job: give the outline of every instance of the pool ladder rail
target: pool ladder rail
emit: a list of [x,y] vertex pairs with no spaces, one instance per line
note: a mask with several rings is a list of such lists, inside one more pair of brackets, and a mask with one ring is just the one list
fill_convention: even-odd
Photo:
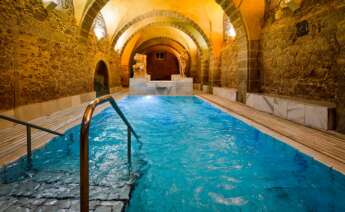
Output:
[[0,115],[0,119],[2,119],[15,123],[26,126],[26,131],[27,149],[27,158],[28,168],[30,169],[32,165],[32,141],[31,130],[32,128],[47,132],[58,136],[64,136],[64,134],[56,131],[51,130],[47,128],[36,125],[25,121],[23,121],[13,117],[2,115]]
[[131,134],[133,134],[139,142],[139,137],[136,133],[131,125],[121,110],[118,106],[114,98],[110,95],[106,95],[96,99],[89,103],[84,113],[81,125],[80,138],[80,212],[89,212],[89,130],[93,114],[97,106],[108,102],[117,113],[120,117],[127,127],[127,157],[129,166],[131,166]]

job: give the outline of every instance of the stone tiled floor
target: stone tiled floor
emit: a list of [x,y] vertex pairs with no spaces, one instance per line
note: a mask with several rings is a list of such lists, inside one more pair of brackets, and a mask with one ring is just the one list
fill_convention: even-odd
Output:
[[[20,181],[0,184],[0,211],[73,211],[80,212],[79,189],[79,173],[62,171],[56,171],[54,172],[46,172],[33,175],[33,177]],[[122,211],[122,210],[129,199],[130,187],[125,181],[119,179],[119,184],[110,186],[108,185],[100,185],[90,184],[90,211]]]
[[270,114],[258,111],[238,102],[232,102],[213,95],[205,94],[200,94],[197,96],[219,107],[223,110],[266,133],[294,147],[327,165],[345,174],[345,140],[344,136],[335,132],[323,131],[310,128],[280,118]]

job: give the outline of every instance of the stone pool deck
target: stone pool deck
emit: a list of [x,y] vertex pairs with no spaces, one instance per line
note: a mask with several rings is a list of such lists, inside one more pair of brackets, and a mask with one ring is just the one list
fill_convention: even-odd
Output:
[[333,168],[342,173],[345,174],[345,136],[333,131],[323,131],[306,127],[302,125],[289,121],[267,113],[256,110],[238,102],[234,102],[209,94],[198,94],[197,97],[205,100],[237,118],[274,137],[288,144],[328,166]]

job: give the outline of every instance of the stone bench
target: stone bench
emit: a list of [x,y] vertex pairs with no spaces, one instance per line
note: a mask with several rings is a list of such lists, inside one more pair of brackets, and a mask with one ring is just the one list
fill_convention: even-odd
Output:
[[[5,111],[0,111],[0,114],[9,116],[13,116],[18,119],[26,121],[29,121],[39,117],[45,116],[68,108],[78,106],[86,102],[88,102],[96,98],[96,92],[89,92],[91,93],[86,93],[78,95],[65,97],[48,101],[37,103],[30,104],[19,106],[14,109]],[[4,120],[0,119],[0,129],[14,126],[15,124],[11,122]],[[118,91],[122,89],[114,87],[109,90],[114,91]]]
[[324,130],[333,130],[335,127],[335,117],[336,109],[335,104],[327,102],[317,101],[312,101],[294,98],[290,97],[270,95],[265,94],[247,93],[246,104],[247,105],[260,111],[266,112],[294,122],[299,123],[311,127]]
[[228,88],[218,87],[213,87],[213,95],[221,97],[227,100],[233,101],[237,101],[237,89]]

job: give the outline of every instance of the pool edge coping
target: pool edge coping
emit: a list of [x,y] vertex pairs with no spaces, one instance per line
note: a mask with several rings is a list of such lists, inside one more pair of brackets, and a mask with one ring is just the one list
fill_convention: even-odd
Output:
[[[35,133],[43,134],[38,138],[40,139],[40,143],[36,146],[32,145],[32,152],[34,152],[42,148],[58,136],[56,135],[55,135],[39,131]],[[71,129],[79,125],[80,125],[82,116],[81,116],[80,120],[79,118],[72,120],[68,123],[65,122],[63,126],[57,129],[56,130],[60,132],[65,133]],[[6,161],[4,160],[0,160],[0,169],[1,169],[14,163],[27,155],[26,150],[25,153],[23,154],[19,153],[15,157],[11,158]],[[79,107],[81,112],[79,113],[83,114],[85,110],[86,106],[90,101],[87,102],[79,106],[67,108],[68,109],[58,111],[51,114],[44,116],[38,117],[34,120],[50,116],[50,115],[64,111],[66,111],[74,108]],[[128,91],[119,91],[121,92],[117,92],[110,94],[118,101],[128,96]],[[98,115],[100,113],[109,107],[110,107],[110,104],[104,104],[106,105],[100,107],[95,110],[94,116]],[[35,134],[33,132],[32,137],[35,137]],[[26,139],[25,142],[26,144]],[[26,145],[25,148],[26,149]]]
[[317,161],[328,167],[333,169],[344,175],[345,175],[345,164],[338,160],[321,152],[310,147],[282,133],[277,130],[273,129],[258,122],[253,119],[243,116],[230,109],[216,103],[198,94],[194,96],[202,100],[239,120],[240,120],[252,127],[253,127],[261,132],[266,134],[284,143]]

